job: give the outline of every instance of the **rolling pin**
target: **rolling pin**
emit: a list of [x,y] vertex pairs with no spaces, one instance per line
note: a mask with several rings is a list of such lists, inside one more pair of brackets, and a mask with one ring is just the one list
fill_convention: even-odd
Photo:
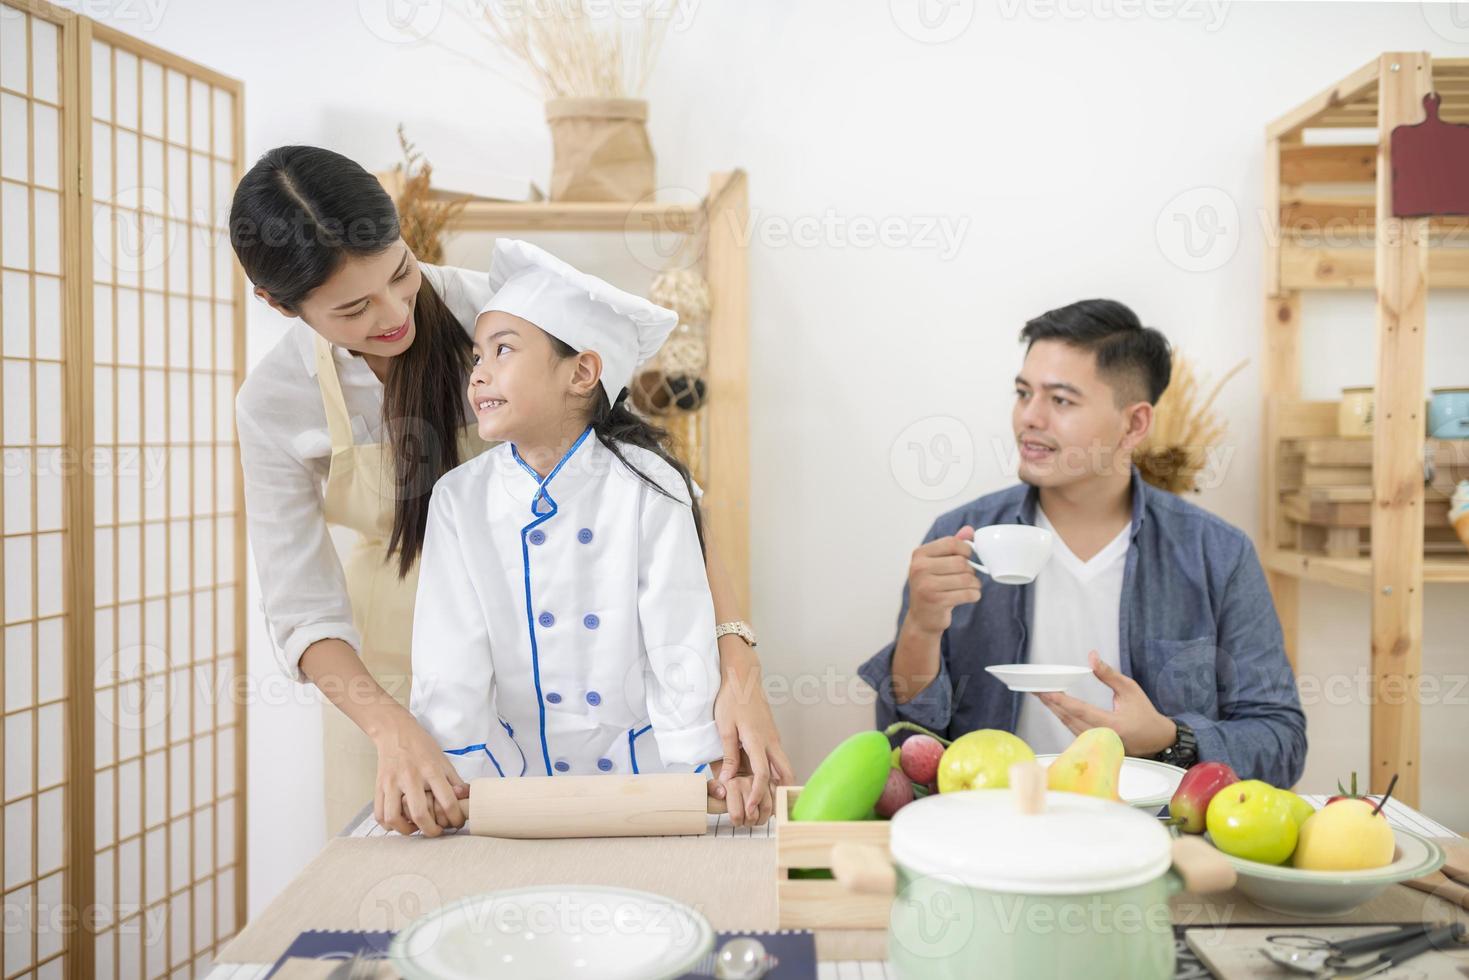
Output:
[[471,835],[521,839],[697,835],[706,833],[706,815],[726,812],[725,802],[707,796],[707,777],[698,773],[660,773],[629,776],[615,775],[506,778],[481,778],[470,781],[468,825]]

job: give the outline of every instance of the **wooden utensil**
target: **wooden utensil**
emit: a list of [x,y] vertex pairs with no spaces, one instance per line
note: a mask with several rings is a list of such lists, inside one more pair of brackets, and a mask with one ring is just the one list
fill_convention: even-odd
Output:
[[1436,871],[1428,875],[1419,878],[1406,880],[1402,883],[1415,889],[1429,893],[1451,904],[1455,904],[1469,912],[1469,888],[1445,876],[1442,871]]
[[661,773],[640,775],[563,776],[531,778],[480,778],[470,782],[468,825],[471,835],[526,839],[703,835],[707,829],[706,815],[727,812],[723,801],[707,796],[707,777],[697,773]]

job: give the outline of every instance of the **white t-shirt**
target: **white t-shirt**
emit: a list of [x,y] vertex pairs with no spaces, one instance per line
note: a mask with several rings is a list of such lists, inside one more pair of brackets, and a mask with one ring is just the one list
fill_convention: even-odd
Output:
[[[1038,506],[1037,525],[1051,531],[1055,542],[1051,559],[1034,581],[1034,602],[1028,656],[1031,663],[1089,666],[1088,653],[1094,649],[1109,666],[1119,668],[1119,621],[1122,586],[1131,533],[1131,523],[1087,562],[1083,562],[1069,549]],[[1023,699],[1016,733],[1038,754],[1063,752],[1075,737],[1035,695],[1025,695]],[[1112,710],[1113,691],[1094,677],[1089,677],[1066,693],[1108,711]]]

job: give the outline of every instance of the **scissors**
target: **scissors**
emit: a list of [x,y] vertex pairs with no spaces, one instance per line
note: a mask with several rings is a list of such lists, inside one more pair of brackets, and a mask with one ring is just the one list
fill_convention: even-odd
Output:
[[[1462,922],[1432,929],[1427,923],[1336,942],[1312,936],[1280,934],[1267,937],[1267,943],[1300,943],[1302,947],[1286,951],[1267,947],[1263,952],[1273,961],[1294,971],[1310,975],[1320,980],[1335,977],[1365,978],[1382,972],[1430,949],[1462,942],[1465,930]],[[1353,962],[1354,956],[1379,950],[1377,957]]]

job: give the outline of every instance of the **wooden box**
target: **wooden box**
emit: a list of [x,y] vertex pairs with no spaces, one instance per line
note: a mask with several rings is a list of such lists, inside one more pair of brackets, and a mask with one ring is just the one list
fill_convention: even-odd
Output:
[[890,823],[880,820],[833,822],[795,822],[790,819],[791,809],[803,788],[798,786],[779,786],[777,790],[775,816],[777,843],[777,890],[779,927],[787,929],[887,929],[892,898],[855,894],[846,890],[839,882],[829,879],[801,879],[788,877],[791,869],[831,870],[831,847],[837,843],[851,843],[875,846],[888,853]]
[[[1310,437],[1282,440],[1279,445],[1278,473],[1279,513],[1285,524],[1286,540],[1281,543],[1304,552],[1354,558],[1370,554],[1371,513],[1374,496],[1372,481],[1372,440],[1360,438]],[[1426,553],[1462,553],[1463,547],[1451,529],[1447,517],[1448,503],[1457,480],[1469,478],[1469,442],[1430,439],[1425,446],[1426,474],[1423,511]]]

